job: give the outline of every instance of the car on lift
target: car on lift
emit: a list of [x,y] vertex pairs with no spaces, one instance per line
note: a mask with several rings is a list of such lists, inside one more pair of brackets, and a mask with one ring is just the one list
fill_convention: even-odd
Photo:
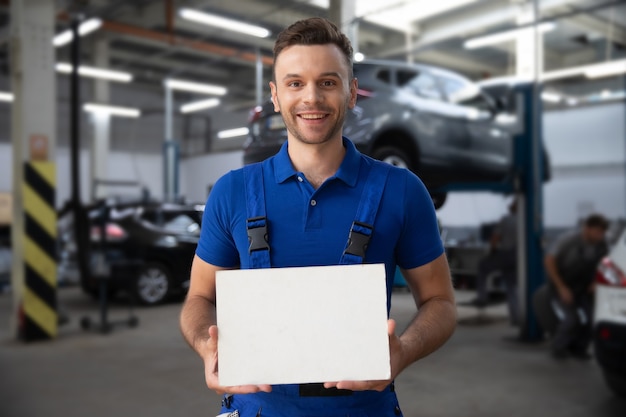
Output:
[[[83,291],[97,298],[105,280],[107,295],[111,297],[120,292],[125,292],[142,305],[154,305],[162,303],[178,294],[184,294],[188,288],[191,265],[199,238],[204,205],[194,204],[154,203],[148,203],[101,206],[88,210],[89,237],[88,256],[89,274],[77,274]],[[60,235],[62,240],[60,253],[64,271],[78,271],[78,248],[71,229],[67,227]],[[106,216],[102,217],[105,209]]]
[[602,370],[606,383],[616,395],[626,397],[626,228],[608,255],[601,262],[596,273],[596,287],[594,305],[594,317],[593,340],[595,357]]
[[[474,83],[460,74],[430,65],[414,64],[384,60],[367,60],[354,64],[354,74],[358,80],[358,99],[355,107],[347,112],[343,133],[353,141],[358,149],[363,153],[396,166],[407,168],[416,173],[426,185],[437,209],[445,203],[446,193],[437,189],[452,183],[508,181],[513,174],[513,136],[510,119],[498,117],[498,102]],[[243,163],[247,164],[260,161],[275,154],[287,139],[286,127],[280,114],[275,112],[270,100],[252,110],[249,120],[249,133],[244,146]]]

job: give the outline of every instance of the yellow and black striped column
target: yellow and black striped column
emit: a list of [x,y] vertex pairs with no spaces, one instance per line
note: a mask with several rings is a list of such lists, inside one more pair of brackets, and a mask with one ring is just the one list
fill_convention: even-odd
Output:
[[55,208],[56,172],[54,163],[41,161],[25,162],[23,191],[24,205],[24,288],[19,320],[19,337],[25,341],[29,341],[56,338],[58,329],[57,296],[57,257],[56,252],[57,218]]

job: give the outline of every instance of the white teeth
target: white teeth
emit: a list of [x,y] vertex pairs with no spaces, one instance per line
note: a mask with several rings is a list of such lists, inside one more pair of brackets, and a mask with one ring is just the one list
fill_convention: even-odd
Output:
[[322,114],[302,114],[301,117],[305,119],[311,119],[309,120],[320,119],[324,117],[324,115]]

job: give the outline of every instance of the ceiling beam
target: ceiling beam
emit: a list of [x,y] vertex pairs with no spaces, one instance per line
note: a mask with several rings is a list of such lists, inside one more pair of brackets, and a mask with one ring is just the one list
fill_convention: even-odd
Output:
[[624,46],[626,46],[626,31],[624,27],[614,22],[605,21],[605,20],[591,15],[581,14],[580,15],[574,16],[568,19],[568,22],[582,29],[604,37],[617,44]]
[[[236,61],[250,65],[256,65],[257,57],[255,53],[238,49],[231,47],[226,47],[218,44],[200,41],[180,36],[147,29],[141,27],[118,22],[108,21],[104,21],[102,25],[101,29],[110,33],[120,35],[124,35],[133,38],[142,39],[154,44],[162,46],[166,45],[170,47],[196,51],[216,56],[224,57],[230,60]],[[262,59],[263,66],[271,66],[273,63],[273,58],[263,54]]]

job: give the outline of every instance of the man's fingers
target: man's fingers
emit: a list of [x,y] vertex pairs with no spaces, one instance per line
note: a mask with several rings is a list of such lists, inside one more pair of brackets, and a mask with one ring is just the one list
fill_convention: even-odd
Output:
[[218,335],[218,330],[216,325],[211,325],[209,328],[209,337],[212,339],[216,339]]
[[388,325],[388,335],[391,336],[395,334],[396,323],[394,319],[388,319],[387,323]]

